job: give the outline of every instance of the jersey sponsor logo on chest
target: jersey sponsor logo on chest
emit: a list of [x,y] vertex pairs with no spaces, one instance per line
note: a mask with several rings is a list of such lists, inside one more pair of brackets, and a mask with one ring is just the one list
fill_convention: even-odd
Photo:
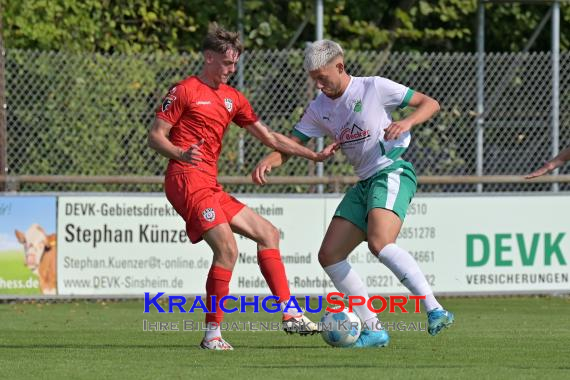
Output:
[[368,129],[364,129],[353,123],[352,126],[345,126],[341,131],[339,135],[339,139],[341,144],[354,143],[360,141],[367,140],[370,136],[370,132]]
[[207,100],[200,100],[195,102],[196,105],[210,105],[211,103],[211,101]]

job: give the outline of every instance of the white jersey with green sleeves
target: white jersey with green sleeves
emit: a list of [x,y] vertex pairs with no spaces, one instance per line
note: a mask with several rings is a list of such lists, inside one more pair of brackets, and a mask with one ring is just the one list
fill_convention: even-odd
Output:
[[413,95],[414,91],[407,87],[382,77],[351,77],[349,84],[342,96],[336,99],[332,99],[321,93],[312,101],[292,133],[304,141],[314,137],[323,137],[327,135],[341,143],[341,149],[354,168],[357,175],[362,179],[366,179],[397,161],[410,144],[411,136],[409,132],[400,135],[398,140],[384,141],[384,131],[392,122],[391,113],[398,107],[403,108],[407,106]]

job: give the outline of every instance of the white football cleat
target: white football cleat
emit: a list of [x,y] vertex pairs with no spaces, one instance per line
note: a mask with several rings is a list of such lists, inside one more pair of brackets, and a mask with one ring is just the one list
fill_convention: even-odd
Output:
[[216,337],[206,341],[205,337],[200,344],[200,348],[210,350],[233,350],[233,347],[221,337]]
[[282,321],[282,327],[285,332],[289,334],[297,333],[301,335],[311,335],[321,332],[317,324],[313,322],[307,317],[303,314],[295,316],[288,314],[284,313]]

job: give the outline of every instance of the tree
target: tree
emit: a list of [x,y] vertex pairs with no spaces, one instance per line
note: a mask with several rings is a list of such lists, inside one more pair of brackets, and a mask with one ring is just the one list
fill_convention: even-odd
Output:
[[[237,29],[237,0],[68,0],[0,0],[5,10],[3,14],[5,43],[8,48],[30,48],[34,49],[99,52],[141,52],[164,51],[177,52],[198,51],[209,21],[215,21],[231,29]],[[475,51],[477,0],[380,0],[324,0],[324,24],[325,36],[336,40],[348,49],[411,51]],[[246,47],[250,49],[282,49],[294,42],[293,47],[303,48],[305,42],[314,40],[314,1],[256,0],[243,0],[244,14],[243,23]],[[502,4],[486,3],[486,51],[520,51],[548,10],[548,5],[510,3]],[[549,33],[545,30],[534,45],[534,50],[549,50]],[[561,3],[562,24],[570,22],[570,3]],[[561,49],[570,47],[570,28],[564,28],[561,37]],[[307,18],[308,23],[296,40],[294,35]]]

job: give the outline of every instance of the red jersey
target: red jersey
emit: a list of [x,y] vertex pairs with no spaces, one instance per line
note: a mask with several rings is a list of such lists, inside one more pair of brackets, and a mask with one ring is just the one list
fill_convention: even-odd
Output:
[[188,163],[171,159],[165,175],[176,174],[193,170],[197,168],[210,175],[217,176],[217,162],[221,153],[223,136],[232,121],[241,127],[252,124],[258,120],[250,104],[243,94],[231,86],[220,84],[217,89],[212,88],[205,84],[196,76],[190,76],[170,88],[162,103],[156,110],[156,116],[172,125],[168,139],[176,146],[186,150],[192,145],[204,138],[204,143],[201,147],[203,161],[194,166]]

